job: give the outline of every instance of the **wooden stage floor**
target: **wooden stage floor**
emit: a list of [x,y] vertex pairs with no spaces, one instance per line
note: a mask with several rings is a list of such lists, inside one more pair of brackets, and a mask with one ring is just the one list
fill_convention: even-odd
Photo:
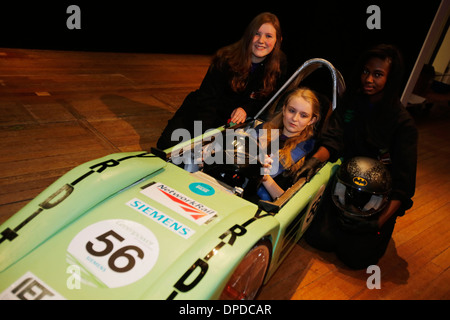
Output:
[[[64,173],[82,163],[114,152],[148,150],[155,144],[167,121],[181,104],[186,95],[199,87],[210,61],[210,57],[189,55],[136,54],[48,51],[0,48],[0,223],[2,223]],[[399,219],[386,254],[379,263],[381,274],[381,289],[367,289],[366,282],[369,276],[365,271],[352,271],[341,264],[333,254],[318,252],[301,240],[260,293],[259,299],[450,299],[450,109],[447,103],[434,106],[429,114],[421,114],[416,117],[420,135],[416,194],[414,198],[414,207]]]

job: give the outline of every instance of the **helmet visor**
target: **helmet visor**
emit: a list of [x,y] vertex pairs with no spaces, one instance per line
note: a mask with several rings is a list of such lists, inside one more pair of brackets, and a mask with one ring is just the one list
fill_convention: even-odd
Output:
[[347,186],[339,181],[336,181],[333,191],[332,196],[333,201],[338,208],[344,211],[344,212],[353,216],[368,217],[382,210],[386,204],[387,200],[387,195],[373,194],[351,187]]

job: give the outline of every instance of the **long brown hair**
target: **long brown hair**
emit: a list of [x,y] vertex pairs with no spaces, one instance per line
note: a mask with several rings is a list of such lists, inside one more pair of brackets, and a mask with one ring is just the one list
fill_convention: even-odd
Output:
[[[291,152],[298,144],[311,138],[314,133],[314,128],[320,120],[320,104],[318,99],[314,92],[307,88],[298,88],[288,95],[284,103],[282,110],[275,115],[272,119],[263,125],[263,129],[269,129],[266,131],[270,133],[270,129],[278,129],[280,133],[283,129],[283,112],[293,97],[301,97],[311,104],[312,108],[312,119],[316,118],[314,122],[306,127],[300,134],[289,138],[286,141],[283,148],[279,150],[279,160],[286,170],[285,172],[294,173],[304,164],[304,157],[295,163],[291,156]],[[271,137],[268,137],[268,143],[270,144]]]
[[236,92],[241,92],[245,89],[251,67],[252,47],[253,38],[261,26],[266,23],[270,23],[276,31],[276,43],[271,53],[264,59],[265,71],[262,90],[258,94],[262,97],[267,96],[275,90],[276,86],[276,82],[281,73],[280,61],[284,55],[281,49],[282,36],[281,33],[281,27],[277,16],[268,12],[260,14],[253,19],[246,29],[241,39],[237,42],[223,48],[219,49],[213,59],[212,65],[219,67],[224,67],[224,64],[228,64],[231,69],[233,76],[230,82],[231,88]]

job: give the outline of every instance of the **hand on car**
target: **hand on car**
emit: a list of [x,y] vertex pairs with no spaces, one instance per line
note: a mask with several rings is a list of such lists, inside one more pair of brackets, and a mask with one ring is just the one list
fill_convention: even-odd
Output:
[[309,182],[317,171],[322,166],[323,162],[322,162],[318,159],[314,157],[311,158],[306,160],[302,167],[299,170],[296,175],[296,180],[300,178],[301,177],[305,177],[307,182]]
[[231,115],[231,122],[238,124],[245,122],[247,115],[246,111],[243,108],[239,107],[235,109],[234,109]]

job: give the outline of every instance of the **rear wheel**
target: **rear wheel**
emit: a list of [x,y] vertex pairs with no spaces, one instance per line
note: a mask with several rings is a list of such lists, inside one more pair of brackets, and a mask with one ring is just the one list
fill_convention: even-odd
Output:
[[270,260],[270,249],[269,251],[270,242],[266,241],[261,241],[249,251],[240,263],[227,283],[220,297],[221,300],[251,300],[255,298],[263,282]]

